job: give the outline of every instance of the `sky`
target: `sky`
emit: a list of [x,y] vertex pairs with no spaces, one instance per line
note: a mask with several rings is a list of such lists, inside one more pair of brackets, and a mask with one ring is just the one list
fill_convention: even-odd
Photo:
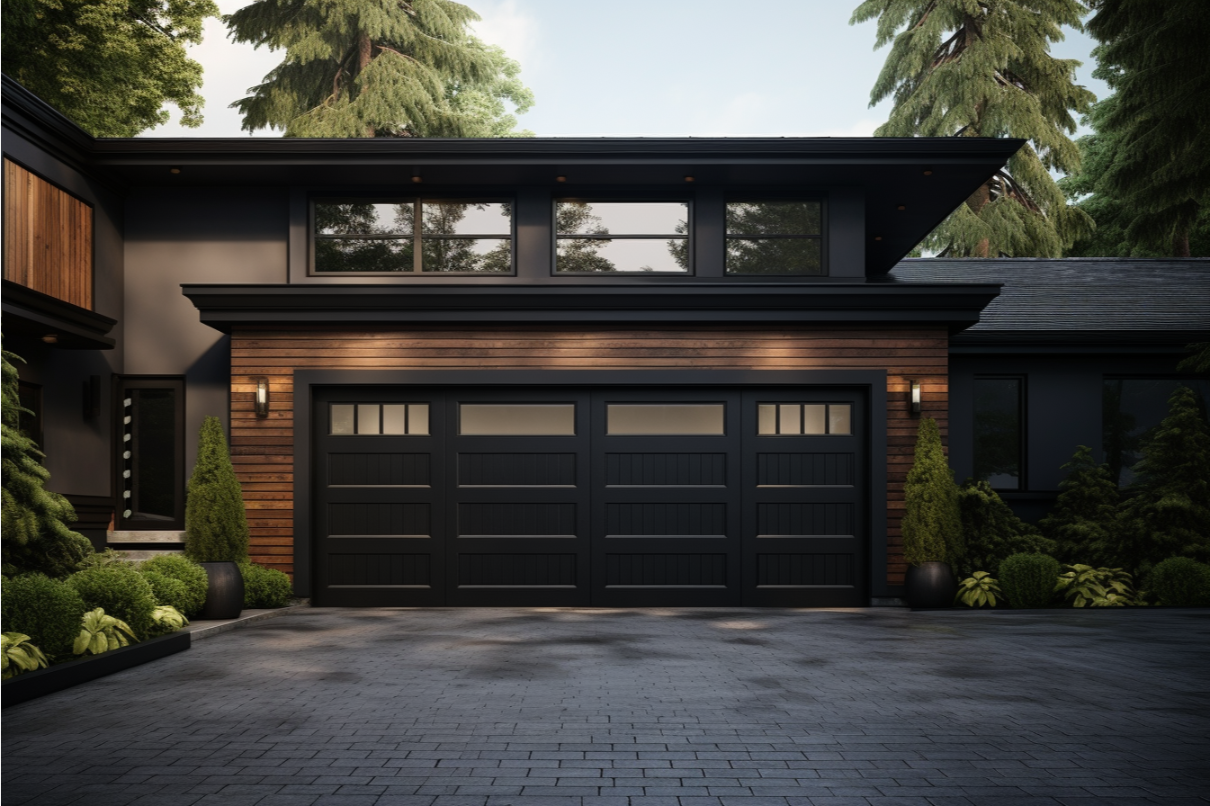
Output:
[[[483,40],[499,45],[522,66],[522,79],[535,93],[536,104],[517,121],[538,136],[703,136],[869,136],[888,116],[890,100],[870,109],[868,96],[890,47],[874,51],[875,22],[848,25],[855,0],[464,0],[482,17],[475,30]],[[190,52],[204,67],[205,124],[199,129],[182,128],[176,120],[144,134],[151,137],[242,137],[240,114],[228,107],[273,68],[282,54],[230,42],[220,20],[207,20],[204,42]],[[1108,93],[1104,83],[1091,77],[1093,39],[1070,30],[1065,41],[1051,49],[1056,56],[1081,60],[1076,79],[1101,97]],[[223,14],[241,8],[248,0],[217,0]],[[261,130],[255,136],[279,136],[280,132]]]

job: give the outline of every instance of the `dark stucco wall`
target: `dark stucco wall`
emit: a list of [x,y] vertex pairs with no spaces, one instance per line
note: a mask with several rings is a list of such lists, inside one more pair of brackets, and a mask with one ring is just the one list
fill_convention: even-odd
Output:
[[96,179],[55,158],[6,127],[3,131],[3,155],[94,206],[94,311],[119,320],[110,334],[118,343],[114,350],[72,350],[48,346],[35,339],[6,337],[4,347],[27,361],[17,365],[22,379],[43,386],[43,449],[47,455],[44,464],[51,474],[50,489],[67,494],[87,496],[108,496],[111,492],[110,424],[112,415],[110,395],[103,393],[101,415],[85,422],[82,412],[82,387],[90,375],[99,375],[106,391],[112,374],[123,372],[124,321],[123,274],[123,204],[115,192]]
[[287,281],[288,196],[287,190],[246,188],[192,189],[133,189],[126,199],[126,279],[125,302],[127,345],[125,355],[125,372],[132,375],[183,375],[186,379],[186,474],[190,473],[196,458],[197,433],[204,416],[217,415],[227,424],[230,356],[228,338],[200,322],[196,308],[181,293],[181,283],[283,283]]

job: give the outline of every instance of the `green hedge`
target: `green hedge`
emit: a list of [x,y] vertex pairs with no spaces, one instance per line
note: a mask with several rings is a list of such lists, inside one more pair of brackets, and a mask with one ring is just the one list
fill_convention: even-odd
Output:
[[139,567],[144,573],[154,572],[181,582],[186,587],[186,594],[181,603],[171,602],[160,602],[164,604],[171,604],[188,618],[192,618],[200,612],[205,602],[208,586],[208,579],[205,571],[200,565],[181,555],[162,555],[146,561]]
[[73,642],[81,630],[81,620],[88,607],[73,586],[64,581],[51,579],[41,574],[28,574],[4,580],[0,609],[4,631],[27,634],[32,644],[37,647],[53,661],[57,658],[71,657]]
[[1186,557],[1174,557],[1158,562],[1151,571],[1146,584],[1147,591],[1156,596],[1162,605],[1183,607],[1196,606],[1210,606],[1210,566]]
[[141,641],[153,634],[156,626],[152,615],[157,604],[152,587],[139,571],[128,565],[111,564],[82,570],[68,578],[68,583],[74,587],[89,610],[99,607],[103,608],[106,614],[125,622]]
[[157,605],[169,605],[184,613],[185,609],[185,604],[190,598],[188,589],[184,583],[176,579],[160,573],[158,571],[139,568],[140,573],[151,587]]
[[1004,596],[1014,608],[1036,608],[1048,606],[1055,599],[1055,591],[1060,571],[1060,565],[1056,559],[1047,555],[1038,553],[1017,553],[1009,556],[999,565],[997,578]]
[[247,562],[239,564],[245,587],[245,596],[244,607],[252,609],[284,607],[289,604],[293,596],[292,584],[289,577],[282,572]]

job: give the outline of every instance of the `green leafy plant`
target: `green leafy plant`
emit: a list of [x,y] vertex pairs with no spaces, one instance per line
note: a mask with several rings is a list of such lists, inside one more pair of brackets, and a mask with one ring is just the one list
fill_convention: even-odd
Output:
[[973,608],[985,606],[993,607],[997,605],[997,595],[1002,595],[998,581],[987,572],[983,571],[976,571],[969,577],[961,581],[955,599],[955,603],[960,603]]
[[1158,600],[1161,605],[1182,607],[1199,606],[1210,606],[1210,566],[1185,557],[1173,557],[1156,564],[1147,579],[1147,588]]
[[998,578],[1005,597],[1014,608],[1032,608],[1045,607],[1053,601],[1056,583],[1060,570],[1059,562],[1049,555],[1034,553],[1018,553],[1010,556],[1000,563],[998,570]]
[[84,570],[89,568],[112,565],[125,565],[129,566],[133,564],[129,559],[125,552],[118,551],[112,548],[106,548],[104,551],[91,554],[83,559],[77,566],[77,570]]
[[147,637],[154,630],[153,612],[157,604],[151,586],[136,569],[129,565],[114,564],[85,569],[67,580],[77,590],[89,610],[100,608],[113,617],[122,620],[140,638]]
[[185,584],[176,579],[164,575],[154,570],[139,568],[139,572],[152,588],[155,601],[158,605],[169,605],[179,610],[183,608],[183,601],[189,598]]
[[49,664],[47,658],[38,647],[29,642],[30,636],[15,632],[4,632],[0,637],[0,665],[2,669],[1,678],[7,680],[21,673],[45,667]]
[[179,601],[160,599],[161,603],[171,604],[189,618],[194,618],[204,605],[208,587],[208,580],[205,570],[199,565],[186,557],[176,554],[158,556],[143,562],[139,569],[145,574],[156,573],[181,582],[185,587],[185,592]]
[[957,498],[957,489],[943,449],[936,421],[924,416],[919,425],[914,462],[905,482],[905,512],[901,523],[905,559],[909,564],[918,566],[926,562],[948,562],[953,566],[959,566],[965,557]]
[[1062,594],[1065,601],[1075,607],[1093,607],[1141,605],[1146,603],[1143,594],[1134,592],[1132,575],[1119,568],[1095,568],[1088,565],[1075,564],[1064,566],[1069,570],[1059,575],[1055,591]]
[[126,622],[106,614],[103,608],[98,607],[84,615],[81,624],[81,628],[73,646],[74,653],[78,655],[87,654],[99,654],[126,646],[139,640]]
[[248,558],[249,533],[241,488],[232,465],[221,423],[217,417],[206,417],[200,430],[197,462],[188,484],[185,521],[186,528],[185,555],[198,562],[242,561]]
[[1001,562],[1012,554],[1023,553],[1053,554],[1055,547],[1054,542],[1040,535],[1036,529],[1019,518],[987,482],[970,479],[958,489],[958,498],[963,534],[966,545],[965,559],[955,570],[959,576],[971,576],[977,569],[998,568]]
[[153,619],[157,626],[158,632],[169,633],[180,629],[189,623],[187,618],[174,607],[167,605],[162,605],[155,608],[152,615]]
[[62,580],[51,579],[41,574],[28,574],[4,580],[0,609],[5,630],[26,635],[52,659],[70,655],[72,644],[79,630],[80,620],[87,608],[80,595],[73,586]]
[[292,584],[288,575],[278,570],[264,567],[247,561],[239,565],[245,588],[245,596],[244,607],[249,608],[280,608],[288,605],[293,597]]
[[1079,445],[1069,462],[1061,467],[1068,473],[1059,484],[1060,493],[1053,508],[1038,524],[1044,533],[1057,543],[1055,556],[1072,562],[1077,558],[1099,558],[1118,527],[1119,492],[1116,479],[1111,475],[1108,465],[1096,463],[1088,446]]

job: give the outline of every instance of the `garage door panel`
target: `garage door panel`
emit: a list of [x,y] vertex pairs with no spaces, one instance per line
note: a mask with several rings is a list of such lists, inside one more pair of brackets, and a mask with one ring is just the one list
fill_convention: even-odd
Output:
[[723,452],[686,451],[682,452],[658,452],[637,450],[624,452],[614,451],[606,453],[604,461],[604,484],[608,487],[639,486],[704,486],[725,487],[727,483],[727,454]]
[[709,536],[725,537],[729,530],[727,506],[726,502],[655,502],[619,501],[606,503],[604,531],[606,539],[625,537],[685,536]]
[[577,454],[573,452],[523,452],[489,453],[461,452],[457,458],[457,485],[463,487],[576,487],[578,479],[577,469]]
[[756,456],[756,485],[762,487],[813,487],[817,486],[844,487],[855,486],[857,458],[855,451],[830,450],[814,452],[787,450],[758,452]]
[[457,507],[457,534],[459,538],[486,536],[494,536],[502,538],[517,538],[532,536],[577,538],[583,536],[579,505],[575,502],[539,502],[475,501],[471,502],[460,502]]
[[433,486],[432,458],[429,452],[400,452],[387,449],[374,452],[363,450],[328,453],[328,486],[333,487],[389,487],[393,488],[404,487],[427,488]]
[[857,509],[854,502],[828,501],[824,502],[781,501],[777,502],[758,502],[756,506],[756,533],[758,538],[797,536],[852,536],[858,532]]

